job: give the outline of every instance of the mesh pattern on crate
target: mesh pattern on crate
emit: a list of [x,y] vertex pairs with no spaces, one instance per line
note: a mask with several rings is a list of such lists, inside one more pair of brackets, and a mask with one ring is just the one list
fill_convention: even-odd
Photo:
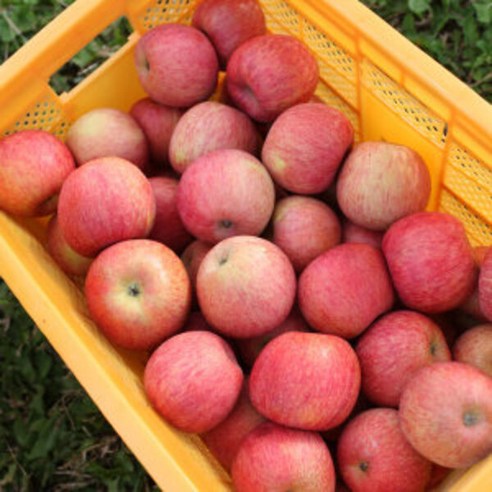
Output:
[[265,15],[267,29],[272,32],[280,34],[289,34],[297,37],[301,37],[303,17],[285,1],[271,0],[260,0],[260,4]]
[[191,22],[192,11],[191,6],[195,3],[191,0],[156,0],[144,10],[140,17],[140,21],[145,30],[148,30],[160,24],[174,22],[178,22],[188,24]]
[[375,96],[395,113],[397,114],[413,128],[422,134],[427,140],[431,141],[440,148],[444,147],[446,141],[447,131],[447,126],[444,120],[440,119],[435,115],[425,106],[379,69],[367,60],[364,60],[361,64],[361,80],[363,85]]

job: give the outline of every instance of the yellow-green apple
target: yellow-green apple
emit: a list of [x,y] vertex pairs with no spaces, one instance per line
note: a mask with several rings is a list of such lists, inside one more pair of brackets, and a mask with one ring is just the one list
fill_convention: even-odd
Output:
[[198,4],[193,14],[192,25],[205,33],[216,49],[221,67],[225,68],[232,53],[240,44],[253,37],[267,33],[264,14],[257,0],[204,0]]
[[478,294],[480,310],[488,321],[492,321],[492,247],[485,255],[480,270],[478,284]]
[[296,277],[292,265],[281,249],[265,239],[253,236],[236,236],[223,240],[214,246],[206,255],[199,268],[196,281],[198,299],[201,310],[208,322],[220,333],[236,338],[247,338],[264,334],[274,329],[286,319],[294,304],[296,288]]
[[169,147],[169,160],[175,171],[181,175],[191,162],[205,153],[220,149],[240,149],[255,155],[259,153],[260,137],[253,123],[247,115],[235,108],[215,101],[206,101],[195,105],[187,110],[178,123],[172,135]]
[[138,40],[135,50],[135,65],[141,85],[152,100],[168,106],[185,108],[208,99],[216,88],[219,68],[217,55],[213,46],[205,34],[194,27],[176,23],[160,24],[149,30]]
[[171,136],[177,123],[185,110],[179,108],[171,107],[160,104],[147,97],[145,97],[135,102],[130,109],[130,114],[140,126],[147,138],[149,151],[150,164],[156,168],[155,171],[163,170],[168,164],[168,153]]
[[241,44],[232,54],[227,65],[225,81],[228,95],[236,106],[255,120],[262,122],[272,121],[289,107],[302,102],[307,102],[313,95],[319,79],[319,71],[316,59],[305,45],[299,40],[293,36],[280,34],[265,34],[250,39]]
[[163,342],[152,354],[146,365],[144,373],[144,389],[151,404],[162,417],[177,428],[187,432],[202,433],[209,431],[223,421],[233,409],[240,394],[244,378],[242,371],[229,344],[218,335],[208,331],[187,331],[175,335]]
[[79,254],[74,250],[70,246],[65,239],[61,231],[56,213],[50,219],[47,226],[47,235],[46,246],[47,250],[61,269],[69,276],[82,277],[86,275],[93,258],[83,256]]
[[480,369],[492,378],[492,324],[488,323],[475,326],[467,330],[458,337],[452,348],[453,356],[454,360],[472,365]]
[[397,407],[404,385],[421,367],[439,361],[450,361],[451,355],[446,340],[439,326],[428,317],[415,311],[405,310],[397,310],[384,315],[375,321],[361,336],[357,342],[356,349],[362,371],[362,389],[369,399],[378,406]]
[[333,462],[330,451],[319,434],[315,432],[288,428],[271,422],[266,422],[261,424],[248,434],[242,443],[233,462],[231,474],[234,490],[240,492],[294,491],[311,492],[334,492],[336,479]]
[[127,239],[143,238],[148,235],[154,223],[156,206],[151,184],[142,171],[129,161],[116,157],[105,157],[90,161],[72,172],[64,182],[60,193],[58,207],[58,221],[63,234],[67,242],[75,251],[84,256],[95,256],[99,251],[113,243]]
[[193,241],[193,237],[186,229],[180,218],[177,208],[177,196],[178,180],[174,178],[165,176],[154,176],[149,179],[154,195],[156,203],[156,212],[153,226],[148,236],[151,239],[161,242],[169,247],[178,254],[181,254],[188,244]]
[[347,117],[340,111],[325,104],[309,102],[295,105],[285,110],[273,123],[266,137],[262,150],[262,160],[278,184],[287,190],[301,194],[315,194],[320,193],[327,189],[333,181],[345,155],[353,142],[354,134],[353,128]]
[[360,366],[355,352],[349,343],[341,337],[320,333],[291,331],[280,335],[269,342],[259,354],[252,368],[250,378],[250,398],[255,408],[268,419],[279,424],[304,430],[321,431],[335,427],[347,419],[355,404],[360,390]]
[[380,407],[367,410],[359,414],[349,421],[341,433],[337,446],[337,463],[341,476],[352,492],[421,492],[425,490],[430,478],[432,463],[417,452],[406,439],[400,428],[399,414],[396,409]]
[[74,121],[68,131],[66,143],[74,156],[78,166],[94,159],[104,157],[119,157],[129,161],[144,171],[148,163],[149,153],[148,143],[143,131],[136,121],[129,113],[113,108],[99,107],[85,113]]
[[297,195],[292,195],[276,202],[272,218],[272,233],[271,240],[284,251],[292,263],[296,272],[300,273],[308,264],[323,252],[340,243],[341,237],[341,225],[338,216],[327,204],[315,198]]
[[235,406],[225,419],[212,429],[201,435],[204,442],[215,457],[226,470],[230,473],[232,463],[243,440],[249,433],[261,423],[265,421],[264,417],[260,415],[252,405],[249,397],[248,380],[246,377],[241,392]]
[[421,454],[436,464],[450,468],[462,468],[471,466],[492,452],[492,378],[480,370],[468,364],[454,361],[427,365],[418,371],[405,385],[400,401],[399,411],[401,428],[412,446]]
[[380,248],[384,232],[371,230],[357,224],[344,217],[341,222],[342,224],[342,242],[365,243]]
[[463,224],[452,215],[442,212],[418,212],[402,218],[392,224],[383,237],[382,249],[388,265],[395,288],[401,300],[406,307],[427,313],[439,313],[459,307],[473,291],[477,274],[472,252]]
[[385,230],[394,222],[403,217],[425,209],[430,195],[431,185],[430,174],[425,163],[419,154],[411,148],[382,141],[369,141],[360,143],[354,147],[345,160],[337,180],[337,195],[338,203],[345,216],[357,224],[373,230]]
[[234,149],[220,149],[203,155],[194,161],[185,171],[180,178],[177,196],[177,205],[181,220],[190,233],[198,239],[206,242],[215,243],[227,237],[239,235],[260,235],[267,225],[273,212],[275,201],[274,185],[268,172],[259,160],[245,151]]
[[394,293],[390,277],[386,267],[383,255],[379,249],[367,244],[343,243],[332,248],[315,258],[301,273],[298,284],[298,303],[302,314],[310,326],[321,332],[334,334],[348,338],[352,338],[362,333],[376,318],[390,309],[394,302]]
[[18,216],[42,216],[51,214],[56,210],[59,193],[65,179],[75,168],[75,162],[68,148],[52,134],[41,130],[24,130],[7,136],[0,140],[0,209],[10,214]]
[[92,261],[86,276],[84,290],[90,315],[96,324],[111,342],[117,346],[129,349],[152,350],[164,340],[179,331],[183,326],[189,314],[191,297],[190,282],[184,266],[179,258],[171,249],[156,241],[145,239],[136,239],[117,242],[105,249]]

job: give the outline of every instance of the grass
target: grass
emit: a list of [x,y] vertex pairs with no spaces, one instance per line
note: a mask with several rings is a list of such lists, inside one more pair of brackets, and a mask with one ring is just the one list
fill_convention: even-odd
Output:
[[[6,286],[0,279],[0,359],[2,368],[0,410],[0,490],[11,491],[123,491],[140,491],[155,490],[155,485],[109,425]],[[367,5],[489,101],[492,97],[492,3],[488,0],[467,1],[459,0],[364,0]],[[0,5],[0,56],[5,60],[73,0],[4,0]],[[70,88],[112,53],[128,35],[128,25],[122,20],[105,32],[61,69],[51,82],[57,93]]]

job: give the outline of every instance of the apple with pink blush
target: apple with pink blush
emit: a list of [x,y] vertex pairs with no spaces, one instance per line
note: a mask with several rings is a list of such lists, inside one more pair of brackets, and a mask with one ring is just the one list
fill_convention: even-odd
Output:
[[492,323],[486,323],[477,325],[470,328],[460,335],[453,344],[452,351],[454,360],[469,364],[481,370],[492,377]]

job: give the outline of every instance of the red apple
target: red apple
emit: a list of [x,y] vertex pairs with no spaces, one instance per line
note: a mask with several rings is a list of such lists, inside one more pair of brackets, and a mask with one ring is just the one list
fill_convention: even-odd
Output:
[[53,135],[41,130],[25,130],[7,136],[0,140],[0,209],[10,214],[18,216],[41,216],[48,215],[56,210],[59,192],[65,179],[76,168],[73,158],[67,147]]
[[363,243],[371,245],[380,249],[384,233],[381,231],[376,231],[368,229],[352,222],[345,218],[342,221],[342,242],[353,243]]
[[129,161],[144,171],[148,163],[149,151],[147,140],[144,133],[134,118],[127,113],[113,108],[97,108],[87,112],[74,121],[68,131],[66,143],[73,154],[79,166],[93,159],[104,157],[119,157]]
[[225,68],[228,60],[235,49],[248,39],[266,33],[265,18],[262,9],[257,0],[204,0],[197,5],[192,18],[192,25],[204,32],[211,41],[217,52],[221,67]]
[[152,405],[161,416],[174,426],[183,431],[197,433],[207,432],[224,420],[234,407],[239,396],[243,382],[243,374],[230,347],[220,336],[208,331],[187,331],[173,336],[165,341],[154,351],[145,367],[144,378],[145,391]]
[[338,110],[327,105],[319,103],[306,103],[295,105],[285,110],[274,122],[266,137],[262,152],[262,160],[271,173],[274,180],[282,187],[292,192],[302,194],[313,194],[320,193],[327,189],[334,180],[337,172],[347,151],[353,142],[354,134],[353,128],[347,117]]
[[194,106],[187,110],[177,125],[171,138],[169,149],[169,156],[170,162],[175,171],[181,174],[195,159],[208,152],[220,149],[240,149],[252,154],[258,154],[260,139],[255,127],[248,116],[235,108],[213,101],[205,101]]
[[84,256],[94,256],[105,247],[122,240],[146,237],[152,228],[155,216],[155,198],[149,181],[139,169],[129,161],[116,157],[106,157],[91,161],[73,171],[63,184],[60,194],[58,208],[58,219],[61,230],[67,242],[75,251]]
[[216,53],[214,47],[205,35],[196,28],[182,24],[174,23],[168,23],[159,25],[146,32],[138,41],[135,50],[135,63],[139,79],[145,91],[155,101],[168,106],[177,107],[189,107],[210,97],[216,87],[219,67]]
[[471,248],[462,223],[451,215],[440,212],[419,212],[405,217],[397,221],[388,229],[383,239],[382,248],[397,292],[401,300],[408,308],[428,313],[437,313],[447,311],[460,306],[472,292],[476,281],[476,269]]
[[387,408],[374,408],[361,413],[350,420],[342,432],[338,442],[337,451],[337,461],[341,476],[352,492],[421,492],[425,490],[430,478],[432,464],[429,460],[420,455],[409,443],[400,429],[398,410]]
[[480,311],[481,311],[488,321],[492,321],[492,247],[485,255],[480,270],[478,284],[478,294]]
[[293,195],[280,200],[276,204],[272,218],[272,241],[284,251],[291,261],[297,273],[301,272],[314,258],[341,242],[341,227],[339,219],[333,210],[323,202],[311,197]]
[[317,257],[304,270],[299,277],[298,298],[300,310],[309,325],[322,332],[334,334],[348,338],[352,338],[363,332],[377,317],[390,309],[394,302],[394,295],[390,277],[380,250],[367,244],[345,243],[334,247]]
[[314,93],[319,77],[318,65],[315,58],[304,44],[293,36],[277,34],[265,34],[248,40],[239,46],[233,53],[228,62],[226,73],[226,86],[228,94],[234,104],[254,119],[261,122],[272,121],[284,111],[295,104],[308,101]]
[[404,385],[421,367],[439,361],[447,361],[451,360],[451,354],[441,329],[429,318],[415,311],[399,310],[387,314],[379,318],[363,333],[356,346],[356,352],[359,358],[362,374],[362,389],[371,401],[381,406],[397,407]]
[[282,250],[267,240],[252,236],[236,236],[222,241],[213,247],[203,259],[197,274],[197,291],[199,304],[203,314],[209,323],[218,331],[229,336],[239,338],[247,338],[264,334],[274,329],[286,319],[295,303],[296,279],[292,265]]
[[328,448],[318,433],[287,428],[270,422],[265,422],[254,429],[243,441],[233,463],[231,473],[234,490],[238,492],[300,491],[305,492],[334,492],[336,479],[333,462]]
[[453,358],[457,361],[469,364],[476,367],[492,377],[492,324],[488,323],[475,326],[467,330],[457,338],[453,346]]
[[194,161],[183,174],[179,183],[177,198],[177,206],[183,224],[196,238],[206,242],[215,243],[227,237],[238,235],[260,235],[269,222],[274,207],[275,195],[273,183],[265,167],[253,156],[241,150],[233,149],[221,149],[203,155]]
[[84,289],[91,318],[113,344],[128,349],[151,349],[182,328],[188,316],[190,307],[191,291],[189,278],[183,265],[178,256],[167,247],[155,241],[144,239],[138,239],[120,242],[108,247],[98,255],[92,263],[86,276]]
[[430,174],[423,159],[411,148],[382,141],[359,143],[350,153],[344,163],[337,181],[337,197],[339,205],[345,215],[353,222],[369,229],[385,231],[393,222],[403,217],[425,209],[430,195],[431,187]]
[[462,468],[471,466],[492,452],[492,378],[480,370],[468,364],[453,361],[431,364],[421,369],[409,381],[405,387],[401,397],[399,410],[401,427],[407,439],[418,452],[436,464],[451,468]]
[[279,424],[295,428],[318,431],[330,429],[340,424],[348,417],[356,402],[360,388],[360,368],[355,352],[347,341],[337,336],[318,333],[300,332],[286,332],[269,342],[260,353],[253,366],[250,378],[250,398],[255,408],[268,419]]

